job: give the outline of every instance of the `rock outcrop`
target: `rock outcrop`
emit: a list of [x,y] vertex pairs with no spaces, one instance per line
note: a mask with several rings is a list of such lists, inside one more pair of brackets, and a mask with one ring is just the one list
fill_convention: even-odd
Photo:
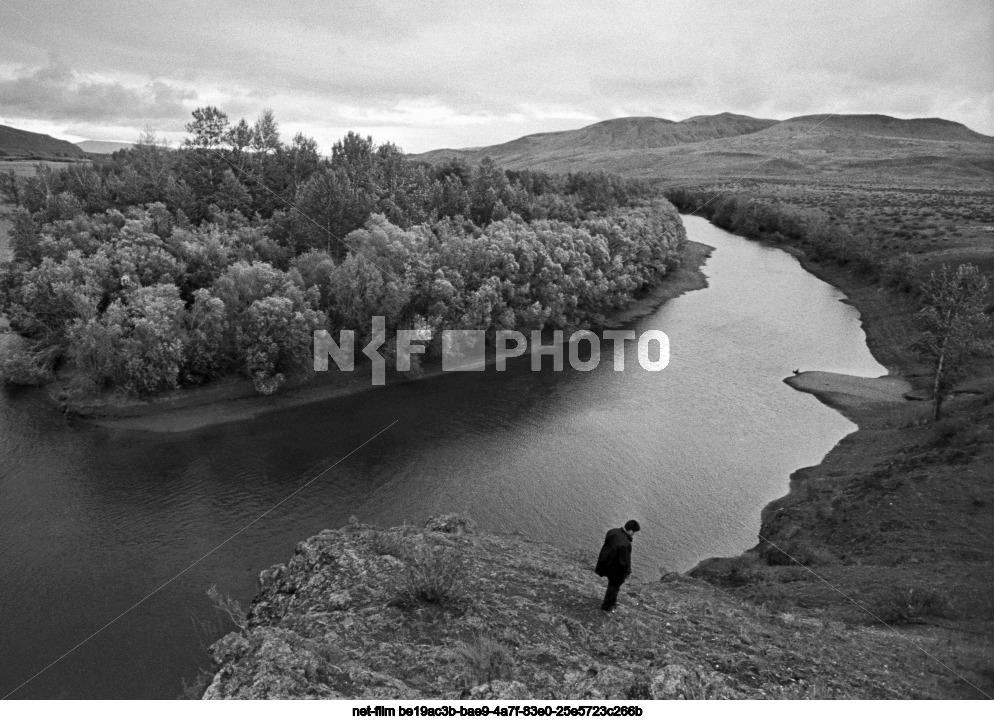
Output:
[[211,646],[217,670],[204,698],[559,699],[914,697],[928,694],[927,686],[911,680],[920,675],[919,662],[898,635],[766,610],[736,599],[702,581],[671,573],[654,582],[634,581],[624,585],[618,610],[608,615],[599,610],[604,584],[592,571],[596,548],[583,560],[520,536],[477,533],[473,523],[455,515],[431,520],[423,530],[407,527],[385,530],[357,523],[323,532],[299,544],[290,561],[262,572],[259,592],[240,628]]

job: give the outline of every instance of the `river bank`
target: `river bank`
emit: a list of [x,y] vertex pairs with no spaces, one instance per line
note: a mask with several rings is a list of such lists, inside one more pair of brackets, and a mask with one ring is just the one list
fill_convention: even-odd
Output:
[[843,291],[860,314],[870,351],[892,374],[876,380],[807,371],[784,380],[797,390],[811,393],[855,422],[859,429],[842,440],[819,464],[792,473],[789,493],[765,506],[757,545],[740,556],[707,559],[689,573],[725,588],[732,594],[771,608],[802,609],[847,623],[903,625],[908,639],[907,653],[928,653],[948,684],[971,693],[990,693],[994,687],[994,542],[990,533],[994,495],[989,479],[994,476],[994,380],[989,367],[978,363],[946,405],[943,423],[930,424],[931,404],[925,401],[928,372],[907,348],[914,331],[914,305],[909,297],[886,292],[846,268],[815,263],[795,252],[806,269]]
[[[377,390],[371,383],[368,365],[359,365],[354,373],[339,372],[332,363],[329,372],[310,374],[307,378],[290,383],[274,396],[260,396],[249,379],[241,378],[226,378],[203,386],[181,389],[148,399],[130,399],[107,393],[99,397],[82,400],[67,400],[58,381],[45,389],[51,399],[70,415],[107,428],[170,433],[184,432],[253,418],[269,412],[291,408]],[[707,281],[701,269],[712,251],[709,245],[688,241],[681,258],[681,265],[670,273],[656,286],[637,298],[626,308],[612,315],[604,325],[609,329],[631,324],[654,311],[664,303],[691,291],[707,287]],[[442,374],[441,363],[428,364],[418,373],[387,372],[386,385],[393,385],[436,377]]]

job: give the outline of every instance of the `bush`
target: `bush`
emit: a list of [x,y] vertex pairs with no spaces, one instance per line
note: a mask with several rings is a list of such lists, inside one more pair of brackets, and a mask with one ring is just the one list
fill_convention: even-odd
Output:
[[890,589],[879,594],[873,598],[868,608],[878,621],[890,624],[900,624],[923,623],[926,617],[948,617],[952,610],[948,596],[940,591],[918,588]]
[[473,685],[485,684],[497,680],[510,679],[513,669],[513,661],[510,651],[491,637],[481,634],[470,641],[460,643],[454,652],[457,660],[463,662],[466,667],[465,675]]
[[959,417],[948,417],[935,422],[932,427],[933,444],[938,447],[945,447],[951,444],[967,430],[972,426],[966,419]]
[[11,334],[6,340],[13,341],[4,343],[4,339],[0,336],[0,381],[15,385],[34,386],[40,386],[52,379],[51,362],[51,353],[35,353],[26,342],[15,342],[22,340]]
[[466,575],[463,558],[454,551],[436,550],[429,546],[422,551],[411,556],[401,578],[397,592],[397,600],[402,607],[423,604],[444,605],[458,605],[464,599],[463,584]]
[[746,554],[741,556],[734,558],[729,565],[725,583],[732,587],[739,587],[747,585],[754,582],[764,580],[765,576],[762,571],[757,559],[753,555]]

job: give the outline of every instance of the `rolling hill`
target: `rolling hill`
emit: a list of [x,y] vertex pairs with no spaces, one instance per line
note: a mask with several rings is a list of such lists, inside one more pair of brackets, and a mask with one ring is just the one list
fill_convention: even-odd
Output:
[[454,156],[475,163],[488,155],[508,169],[530,168],[558,172],[600,170],[644,178],[714,178],[745,174],[763,176],[834,175],[842,177],[894,177],[919,176],[969,179],[990,178],[994,173],[994,138],[974,132],[962,124],[937,118],[900,119],[882,115],[809,115],[778,121],[725,113],[711,116],[698,116],[679,122],[647,117],[619,118],[568,131],[531,135],[498,145],[461,150],[437,150],[412,157],[436,164]]
[[529,162],[535,158],[557,153],[570,154],[583,151],[654,149],[751,133],[775,125],[778,121],[753,118],[747,116],[725,113],[712,116],[696,116],[680,122],[651,117],[631,117],[607,120],[575,130],[534,134],[495,146],[462,150],[443,149],[429,152],[416,157],[432,161],[436,158],[490,156],[496,159]]
[[112,141],[86,140],[75,144],[80,148],[87,153],[96,154],[110,154],[118,150],[132,148],[134,143]]
[[26,131],[0,124],[0,157],[19,158],[61,158],[84,157],[85,153],[77,146],[67,141],[54,138],[48,135]]

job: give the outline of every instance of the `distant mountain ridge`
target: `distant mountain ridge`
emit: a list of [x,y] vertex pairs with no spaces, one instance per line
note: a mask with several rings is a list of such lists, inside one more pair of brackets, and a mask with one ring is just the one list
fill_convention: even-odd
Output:
[[118,150],[134,148],[134,143],[114,141],[86,140],[76,143],[77,146],[87,153],[98,154],[110,154]]
[[85,157],[84,151],[74,144],[64,140],[60,140],[46,134],[36,133],[19,129],[4,125],[0,125],[0,157]]
[[876,114],[856,115],[834,115],[822,114],[801,116],[782,121],[783,123],[798,125],[814,124],[833,129],[866,134],[924,140],[953,141],[994,143],[994,137],[983,135],[972,130],[960,123],[940,118],[926,118],[900,119],[889,116]]
[[884,115],[806,115],[780,121],[727,113],[693,117],[679,122],[653,117],[630,117],[607,120],[574,130],[534,134],[493,146],[460,150],[443,149],[411,156],[435,164],[453,157],[476,163],[487,155],[508,169],[528,168],[560,172],[599,170],[640,177],[707,177],[746,172],[768,175],[786,175],[854,172],[879,175],[917,173],[971,177],[994,174],[994,137],[982,135],[957,122],[936,118],[900,119]]
[[561,131],[533,134],[498,145],[461,150],[442,149],[415,156],[423,159],[436,154],[476,154],[483,152],[493,155],[523,155],[535,149],[550,150],[562,150],[582,148],[625,149],[670,147],[682,144],[755,132],[777,124],[776,120],[761,119],[728,113],[712,116],[697,116],[680,121],[644,116],[604,120],[576,130]]

